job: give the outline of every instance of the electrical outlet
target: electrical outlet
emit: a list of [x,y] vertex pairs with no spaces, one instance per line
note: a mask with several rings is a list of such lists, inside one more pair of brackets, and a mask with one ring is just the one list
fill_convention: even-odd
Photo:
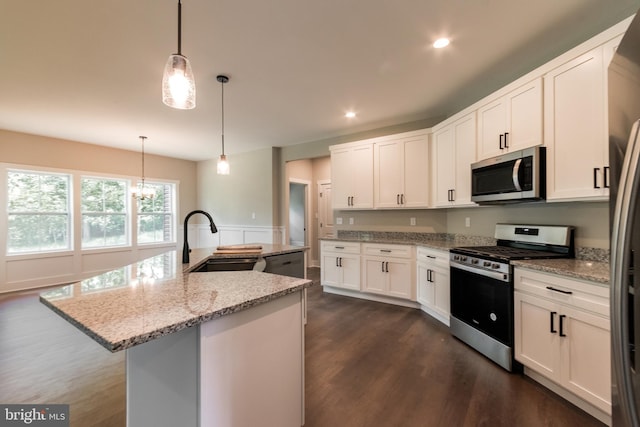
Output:
[[465,227],[470,227],[471,225],[470,217],[465,217]]
[[415,217],[411,217],[410,220],[410,224],[411,226],[415,226],[416,224],[416,219]]
[[351,217],[349,219],[349,224],[352,225],[354,224],[354,219],[355,218]]
[[252,219],[256,219],[256,213],[254,212],[252,212]]
[[342,225],[343,221],[342,222],[342,217],[336,217],[336,225]]

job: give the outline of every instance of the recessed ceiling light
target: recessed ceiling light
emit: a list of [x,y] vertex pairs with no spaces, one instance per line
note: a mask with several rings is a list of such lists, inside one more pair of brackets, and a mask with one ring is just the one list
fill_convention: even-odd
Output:
[[443,48],[449,45],[450,42],[449,39],[445,38],[440,38],[433,43],[433,47],[438,49]]
[[353,111],[349,111],[345,113],[345,117],[348,118],[352,118],[356,117],[356,113]]

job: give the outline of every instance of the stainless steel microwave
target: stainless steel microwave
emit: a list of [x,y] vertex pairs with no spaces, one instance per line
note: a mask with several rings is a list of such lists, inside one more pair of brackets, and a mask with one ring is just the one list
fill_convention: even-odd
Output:
[[546,196],[546,152],[543,145],[505,154],[471,164],[472,188],[471,200],[479,204],[496,204],[543,200]]

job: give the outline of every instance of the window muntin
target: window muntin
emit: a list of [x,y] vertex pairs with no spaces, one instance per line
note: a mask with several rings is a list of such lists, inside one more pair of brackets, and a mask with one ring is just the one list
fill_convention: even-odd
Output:
[[70,209],[71,191],[71,176],[66,174],[38,172],[25,170],[7,170],[7,254],[62,251],[71,249],[70,227],[71,221]]
[[121,246],[129,244],[128,224],[129,220],[127,197],[128,181],[109,178],[93,178],[83,177],[81,187],[82,244],[82,248],[95,248]]
[[175,194],[176,188],[175,184],[167,183],[153,183],[145,182],[145,186],[155,189],[155,196],[152,198],[145,198],[137,201],[138,210],[137,217],[137,238],[138,244],[145,244],[173,242],[175,233],[174,227],[175,205]]

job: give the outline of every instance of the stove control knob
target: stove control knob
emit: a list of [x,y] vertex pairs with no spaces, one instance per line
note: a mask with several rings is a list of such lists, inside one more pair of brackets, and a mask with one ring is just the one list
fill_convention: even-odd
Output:
[[461,261],[464,262],[468,261],[467,260],[467,256],[463,256],[462,258],[461,256]]
[[483,264],[484,267],[489,267],[491,264],[492,263],[488,261],[484,261]]
[[455,260],[453,261],[458,261],[460,260],[460,256],[458,255],[454,255],[453,259]]
[[498,269],[500,268],[500,264],[496,263],[493,263],[491,266],[492,269]]
[[473,264],[478,264],[479,262],[479,260],[477,259],[472,259],[471,262]]

